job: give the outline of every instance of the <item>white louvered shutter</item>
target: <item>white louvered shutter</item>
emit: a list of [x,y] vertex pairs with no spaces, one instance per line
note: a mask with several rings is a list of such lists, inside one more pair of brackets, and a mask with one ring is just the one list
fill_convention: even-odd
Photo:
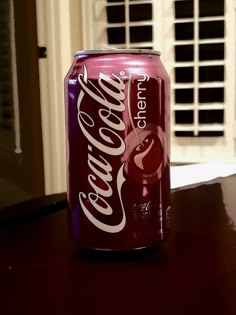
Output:
[[230,0],[192,0],[175,1],[173,10],[174,26],[173,34],[174,40],[174,50],[173,71],[171,71],[173,92],[172,117],[172,135],[173,158],[177,161],[208,161],[214,159],[232,159],[235,154],[234,145],[235,97],[235,30],[234,1]]
[[163,63],[171,78],[172,86],[172,102],[171,106],[172,114],[171,126],[172,132],[172,153],[171,158],[173,162],[193,162],[208,161],[214,159],[225,159],[229,160],[235,158],[235,55],[235,21],[234,0],[182,0],[96,0],[92,1],[84,1],[84,28],[88,30],[88,25],[92,25],[85,34],[84,43],[85,48],[105,47],[126,48],[144,48],[161,50]]
[[0,69],[0,149],[9,150],[15,150],[15,153],[21,153],[20,142],[19,117],[18,96],[17,86],[16,65],[15,40],[14,35],[14,16],[12,0],[1,0],[0,3]]

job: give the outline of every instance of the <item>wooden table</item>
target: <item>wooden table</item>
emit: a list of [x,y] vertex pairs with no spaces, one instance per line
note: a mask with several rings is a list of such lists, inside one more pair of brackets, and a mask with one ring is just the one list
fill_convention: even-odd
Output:
[[[40,200],[31,204],[30,209],[39,209],[35,212],[31,211],[15,221],[11,216],[3,218],[0,230],[0,311],[2,315],[14,314],[35,315],[55,314],[98,315],[160,315],[171,314],[192,315],[217,314],[221,315],[236,314],[236,175],[213,183],[172,192],[172,233],[170,239],[158,250],[135,257],[105,257],[87,256],[74,250],[73,246],[67,235],[67,216],[64,206],[52,208],[48,207],[46,211],[39,211]],[[20,209],[27,210],[27,203]],[[16,208],[12,213],[16,215]]]

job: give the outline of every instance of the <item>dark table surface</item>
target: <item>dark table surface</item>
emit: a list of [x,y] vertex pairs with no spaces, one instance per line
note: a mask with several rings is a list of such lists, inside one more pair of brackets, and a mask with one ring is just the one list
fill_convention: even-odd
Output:
[[[15,208],[0,216],[0,258],[0,315],[15,314],[66,314],[121,315],[182,314],[217,314],[224,315],[236,313],[236,175],[208,184],[172,192],[172,234],[168,241],[158,250],[135,257],[103,257],[89,256],[77,252],[67,235],[67,218],[65,206],[63,202],[57,208],[52,196],[50,201],[55,207],[45,209],[45,205],[40,208],[41,199],[31,203],[29,212],[27,203],[21,206],[21,211],[27,210],[23,217],[13,220],[17,213]],[[55,197],[62,201],[65,195]]]

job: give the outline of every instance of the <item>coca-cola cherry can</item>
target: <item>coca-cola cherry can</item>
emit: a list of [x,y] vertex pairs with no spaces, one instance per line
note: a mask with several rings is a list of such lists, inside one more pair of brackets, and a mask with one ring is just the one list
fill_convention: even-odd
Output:
[[68,198],[69,224],[72,237],[82,248],[98,250],[113,250],[123,251],[140,249],[158,246],[169,234],[170,182],[169,141],[170,134],[169,91],[169,78],[161,62],[159,52],[147,50],[122,50],[100,50],[80,51],[75,53],[74,61],[65,79],[66,121],[67,136]]

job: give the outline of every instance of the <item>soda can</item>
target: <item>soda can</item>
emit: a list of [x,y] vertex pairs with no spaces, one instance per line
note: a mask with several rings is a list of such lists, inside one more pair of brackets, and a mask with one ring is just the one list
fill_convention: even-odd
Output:
[[66,128],[67,140],[67,152],[68,206],[70,232],[73,238],[81,248],[99,250],[125,251],[156,247],[169,235],[170,185],[170,168],[169,155],[170,133],[170,111],[169,106],[170,92],[170,85],[169,78],[160,60],[160,53],[156,51],[129,49],[110,50],[93,50],[76,52],[74,61],[65,79]]

